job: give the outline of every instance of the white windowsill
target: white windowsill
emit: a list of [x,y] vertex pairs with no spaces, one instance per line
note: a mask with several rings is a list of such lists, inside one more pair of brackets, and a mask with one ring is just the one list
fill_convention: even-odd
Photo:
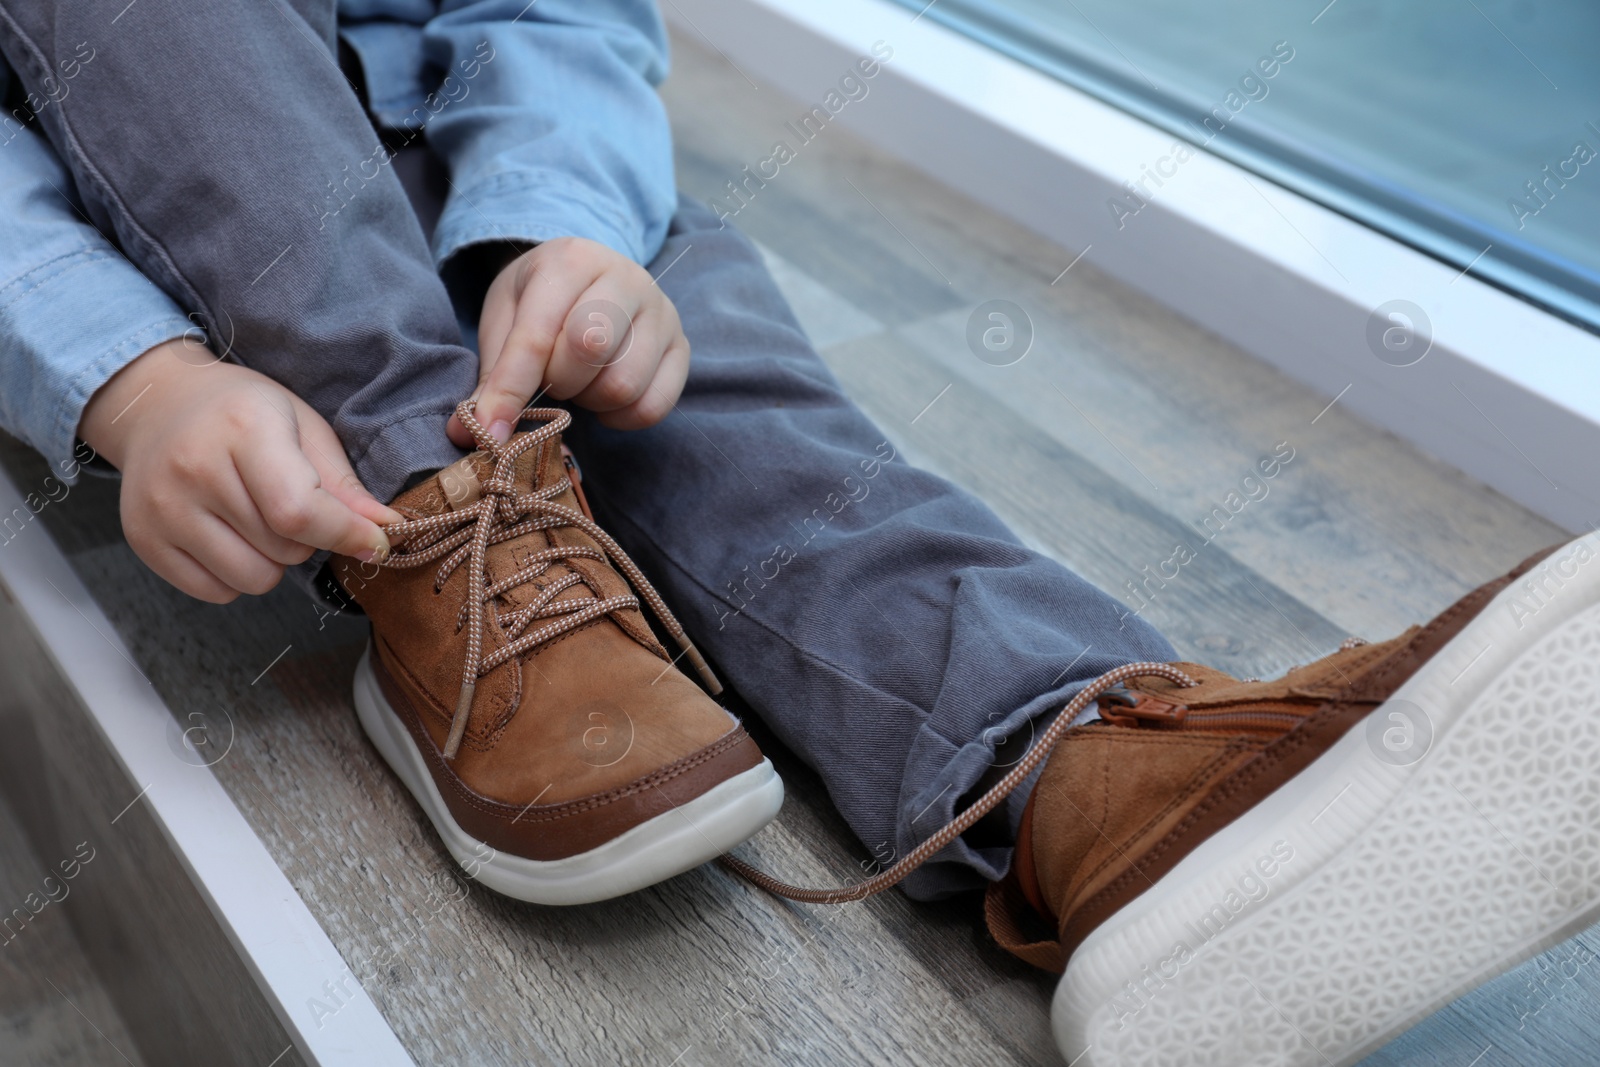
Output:
[[[1246,350],[1572,531],[1594,528],[1600,516],[1600,338],[1208,153],[1199,150],[1120,231],[1106,201],[1173,149],[1173,136],[885,0],[666,0],[666,16],[689,34],[708,42],[749,77],[803,101],[818,102],[878,40],[895,50],[866,99],[843,109],[836,120],[948,184],[1048,237]],[[1377,358],[1366,337],[1374,309],[1395,299],[1420,306],[1431,323],[1432,345],[1421,362],[1398,368]]]
[[[365,990],[352,980],[345,961],[210,768],[176,758],[170,746],[176,720],[139,669],[111,623],[45,529],[28,529],[0,553],[0,590],[28,619],[66,684],[73,688],[129,782],[145,787],[130,802],[145,805],[306,1065],[330,1067],[400,1067],[413,1062]],[[0,471],[0,515],[25,513],[24,497],[4,471]],[[326,983],[341,983],[331,999]],[[274,1050],[266,1050],[259,1062],[268,1062]],[[329,999],[339,1010],[327,1015]]]

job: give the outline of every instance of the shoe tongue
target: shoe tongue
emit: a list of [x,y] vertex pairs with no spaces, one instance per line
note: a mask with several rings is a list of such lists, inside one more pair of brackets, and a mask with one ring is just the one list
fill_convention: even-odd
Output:
[[480,485],[491,477],[493,466],[492,457],[483,452],[473,452],[402,493],[392,501],[391,506],[416,518],[433,517],[472,503],[480,496]]
[[[391,506],[416,518],[429,517],[468,507],[482,497],[482,486],[493,477],[495,460],[489,453],[477,450],[398,496]],[[523,451],[515,461],[511,480],[520,494],[561,479],[564,469],[560,446],[548,442]],[[556,542],[549,532],[537,531],[489,547],[487,560],[490,574],[508,574],[525,565],[528,556]],[[531,584],[512,588],[500,596],[505,608],[518,608],[538,594],[538,586]],[[571,568],[560,561],[545,566],[543,577],[545,583],[560,577]],[[583,584],[559,594],[561,600],[594,596],[595,592]]]

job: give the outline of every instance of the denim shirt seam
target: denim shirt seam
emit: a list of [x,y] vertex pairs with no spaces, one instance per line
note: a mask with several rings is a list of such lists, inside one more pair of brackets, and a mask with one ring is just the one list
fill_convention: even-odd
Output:
[[537,212],[498,213],[493,210],[485,211],[479,200],[502,198],[515,193],[532,191],[558,203],[564,202],[593,220],[623,242],[625,246],[614,250],[638,262],[644,254],[642,228],[639,221],[608,201],[582,198],[574,194],[580,187],[568,181],[557,183],[537,180],[539,175],[553,173],[544,169],[532,172],[505,172],[489,175],[470,187],[458,190],[452,198],[478,214],[481,221],[453,222],[448,204],[435,235],[436,245],[440,236],[448,238],[449,252],[435,261],[443,263],[469,245],[489,240],[515,240],[546,241],[558,236],[571,236],[569,227],[560,226],[559,220],[538,219]]
[[[569,195],[585,189],[583,185],[573,180],[570,173],[551,167],[543,166],[513,171],[503,170],[490,173],[464,189],[458,190],[456,195],[469,202],[476,196],[496,196],[527,191],[542,192],[554,191],[623,232],[638,226],[637,219],[608,200]],[[550,182],[550,176],[556,177],[558,181]]]
[[[0,312],[7,310],[29,295],[45,287],[71,271],[98,261],[111,258],[110,252],[87,245],[67,251],[33,267],[0,286]],[[46,275],[40,273],[52,267],[59,268]],[[7,291],[16,288],[16,292],[8,296]],[[78,261],[69,263],[63,262],[74,259]]]

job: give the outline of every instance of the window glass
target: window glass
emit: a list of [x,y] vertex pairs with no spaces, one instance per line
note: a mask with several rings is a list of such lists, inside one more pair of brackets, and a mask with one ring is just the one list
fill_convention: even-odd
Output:
[[1580,324],[1600,330],[1600,4],[1570,0],[1346,0],[1301,2],[1142,0],[904,0],[911,7],[1261,174]]

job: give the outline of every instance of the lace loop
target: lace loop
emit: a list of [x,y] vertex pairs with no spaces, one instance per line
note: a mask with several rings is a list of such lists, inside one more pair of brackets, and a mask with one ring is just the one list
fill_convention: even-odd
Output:
[[[556,408],[525,408],[518,421],[543,422],[537,429],[515,434],[503,444],[493,439],[474,416],[475,400],[458,404],[456,415],[494,464],[489,478],[478,485],[480,496],[471,503],[443,513],[390,525],[384,530],[396,548],[378,565],[403,570],[441,560],[433,585],[437,594],[455,571],[465,564],[467,593],[457,625],[468,632],[462,683],[443,756],[453,760],[465,734],[478,678],[549,641],[614,612],[639,608],[640,596],[672,636],[712,696],[721,693],[721,685],[654,587],[615,541],[587,516],[555,499],[574,485],[568,474],[540,488],[536,474],[533,492],[519,492],[515,482],[515,463],[525,452],[558,437],[571,423],[570,413]],[[576,570],[544,586],[528,604],[500,614],[491,603],[516,588],[539,579],[552,564],[588,558],[616,567],[639,595],[603,596]],[[555,545],[526,555],[518,571],[490,583],[487,579],[488,547],[541,531],[570,527],[581,531],[601,547]],[[487,656],[484,650],[491,624],[499,629],[506,642]],[[580,585],[590,586],[591,598],[555,599],[563,593]],[[539,620],[550,620],[528,631]]]

